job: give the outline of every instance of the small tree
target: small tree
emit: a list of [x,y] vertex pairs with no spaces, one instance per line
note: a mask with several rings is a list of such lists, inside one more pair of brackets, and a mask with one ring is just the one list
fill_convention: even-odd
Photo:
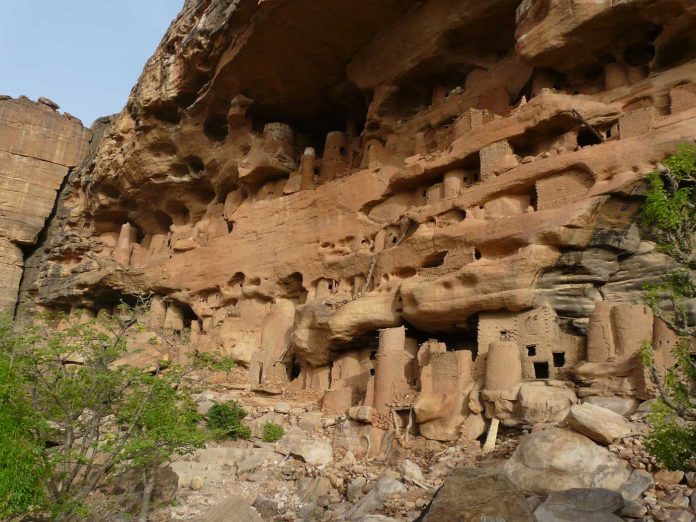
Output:
[[141,314],[141,308],[126,308],[119,315],[83,322],[70,320],[40,321],[32,326],[21,326],[6,319],[0,322],[0,517],[5,518],[31,513],[34,519],[70,520],[83,513],[89,495],[112,478],[126,471],[136,470],[142,474],[144,489],[139,519],[147,520],[156,471],[159,466],[202,447],[208,437],[207,431],[201,429],[192,398],[197,372],[193,365],[180,365],[162,361],[146,371],[119,362],[127,350],[127,333],[138,326],[137,319]]
[[643,348],[643,358],[659,394],[661,401],[651,418],[652,430],[646,441],[647,450],[669,469],[696,469],[696,402],[693,393],[696,382],[696,363],[692,357],[691,346],[696,330],[696,326],[690,318],[687,302],[696,297],[696,146],[692,144],[684,144],[663,162],[665,168],[648,176],[648,191],[642,214],[642,223],[648,237],[656,242],[657,249],[673,257],[680,266],[666,274],[661,283],[646,289],[645,299],[657,317],[665,322],[679,337],[673,352],[677,364],[661,373],[656,364],[650,343]]

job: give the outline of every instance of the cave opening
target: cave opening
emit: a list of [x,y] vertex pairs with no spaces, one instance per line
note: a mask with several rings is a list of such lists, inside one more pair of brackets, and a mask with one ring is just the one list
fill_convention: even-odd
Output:
[[415,339],[419,346],[428,341],[433,341],[445,343],[447,347],[447,351],[456,351],[467,350],[472,352],[472,359],[475,360],[478,355],[478,328],[479,316],[476,314],[469,317],[464,321],[453,326],[451,330],[447,331],[438,331],[421,329],[406,321],[404,323],[406,327],[406,336]]
[[602,143],[601,138],[593,130],[583,127],[578,131],[577,140],[577,145],[582,148],[589,146],[596,145]]
[[549,378],[549,366],[548,362],[534,362],[533,365],[534,369],[534,373],[535,379],[545,379]]
[[[251,118],[254,131],[261,134],[265,125],[269,123],[280,122],[288,125],[293,129],[295,158],[299,161],[305,149],[310,147],[315,150],[317,157],[323,157],[327,135],[332,132],[337,131],[345,132],[349,140],[362,134],[366,122],[367,107],[364,96],[360,94],[359,98],[351,94],[348,106],[337,103],[331,103],[321,108],[319,112],[313,114],[310,109],[307,116],[298,116],[284,107],[268,107],[252,105],[247,115]],[[342,156],[348,156],[349,150],[345,147],[340,150]]]
[[301,376],[301,366],[299,360],[293,356],[291,360],[289,365],[287,365],[288,375],[289,381],[293,381]]

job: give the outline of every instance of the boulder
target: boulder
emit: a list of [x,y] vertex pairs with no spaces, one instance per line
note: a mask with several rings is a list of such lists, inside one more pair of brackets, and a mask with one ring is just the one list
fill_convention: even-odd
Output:
[[409,459],[405,459],[401,465],[401,469],[403,476],[405,480],[409,480],[413,482],[418,482],[422,483],[424,479],[422,472],[419,466],[415,463]]
[[505,522],[534,522],[534,516],[526,499],[508,478],[503,475],[484,471],[476,468],[467,467],[457,469],[448,477],[416,521],[423,522],[478,522],[484,520],[505,520]]
[[619,493],[601,488],[587,489],[575,488],[564,491],[551,493],[546,500],[534,512],[538,522],[574,522],[581,521],[606,522],[621,522],[621,518],[614,514],[624,508],[624,500]]
[[627,397],[608,396],[608,397],[593,395],[595,396],[589,396],[583,399],[583,404],[588,403],[603,407],[623,416],[627,416],[632,414],[637,410],[639,403],[635,398]]
[[685,476],[683,471],[672,471],[664,469],[665,470],[660,470],[654,474],[655,481],[660,483],[667,484],[679,484]]
[[278,502],[270,498],[262,496],[258,496],[254,501],[253,506],[259,514],[265,520],[271,520],[278,515]]
[[519,412],[517,416],[526,423],[530,424],[561,421],[566,417],[571,406],[578,402],[575,392],[566,386],[553,386],[542,380],[542,382],[529,382],[522,384],[519,391],[517,408]]
[[390,496],[394,494],[403,494],[407,492],[406,487],[397,480],[391,477],[385,476],[381,476],[377,481],[371,490],[358,502],[353,507],[345,516],[350,520],[363,520],[365,516],[369,515],[383,506],[385,500]]
[[290,449],[290,453],[301,458],[307,463],[315,466],[319,466],[329,464],[333,459],[333,452],[331,444],[326,441],[307,440],[294,445]]
[[630,466],[618,457],[583,435],[558,428],[551,428],[544,431],[533,433],[522,439],[512,456],[505,464],[504,473],[515,485],[526,493],[544,495],[552,492],[575,488],[605,488],[617,492],[630,476]]
[[274,411],[277,413],[284,414],[288,414],[290,413],[292,408],[290,404],[286,402],[279,402],[274,405]]
[[303,413],[299,418],[298,423],[298,427],[307,432],[310,433],[318,432],[322,430],[322,416],[321,412],[315,411]]
[[198,522],[261,522],[262,520],[258,514],[246,501],[242,496],[232,496],[217,504],[195,520]]
[[621,437],[628,435],[632,432],[631,426],[622,415],[603,407],[589,403],[572,406],[566,420],[569,426],[576,431],[583,434],[595,441],[604,444],[608,444]]
[[363,491],[367,483],[367,479],[361,476],[357,476],[348,484],[346,492],[346,496],[349,502],[356,502],[363,495]]
[[348,411],[348,416],[352,419],[361,422],[370,423],[376,414],[375,408],[368,406],[353,406]]
[[655,484],[655,482],[651,474],[645,470],[635,469],[631,474],[627,481],[622,485],[619,491],[627,502],[635,501],[640,498],[645,491]]

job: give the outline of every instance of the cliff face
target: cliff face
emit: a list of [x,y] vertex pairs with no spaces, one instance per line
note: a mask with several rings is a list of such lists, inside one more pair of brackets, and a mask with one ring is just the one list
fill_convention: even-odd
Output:
[[80,163],[85,153],[90,137],[90,132],[77,119],[57,113],[57,106],[47,98],[34,103],[26,98],[14,99],[2,96],[0,102],[0,310],[15,309],[23,267],[23,249],[32,249],[46,220],[53,209],[57,193],[69,171]]
[[38,268],[25,283],[24,304],[98,311],[131,294],[154,294],[150,323],[153,328],[191,329],[195,350],[225,353],[249,368],[249,383],[267,390],[316,390],[324,394],[324,409],[342,411],[357,405],[373,406],[382,413],[413,407],[423,435],[444,441],[464,430],[477,437],[483,428],[482,412],[512,422],[533,414],[538,394],[572,394],[564,383],[525,389],[522,382],[542,379],[575,380],[580,395],[649,395],[634,353],[642,339],[672,340],[639,303],[642,286],[661,275],[671,262],[641,239],[635,221],[642,179],[681,143],[696,137],[696,8],[690,0],[581,1],[457,0],[188,0],[147,65],[123,112],[114,118],[95,151],[67,189],[48,241],[31,262]]

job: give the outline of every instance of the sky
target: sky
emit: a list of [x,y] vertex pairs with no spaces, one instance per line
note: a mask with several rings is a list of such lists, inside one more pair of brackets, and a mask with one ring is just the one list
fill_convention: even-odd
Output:
[[69,113],[81,119],[85,126],[90,126],[96,118],[118,112],[124,107],[128,97],[148,58],[152,55],[169,25],[183,6],[184,0],[0,0],[0,93],[17,97],[23,94],[34,100],[43,95],[60,105],[60,111]]

